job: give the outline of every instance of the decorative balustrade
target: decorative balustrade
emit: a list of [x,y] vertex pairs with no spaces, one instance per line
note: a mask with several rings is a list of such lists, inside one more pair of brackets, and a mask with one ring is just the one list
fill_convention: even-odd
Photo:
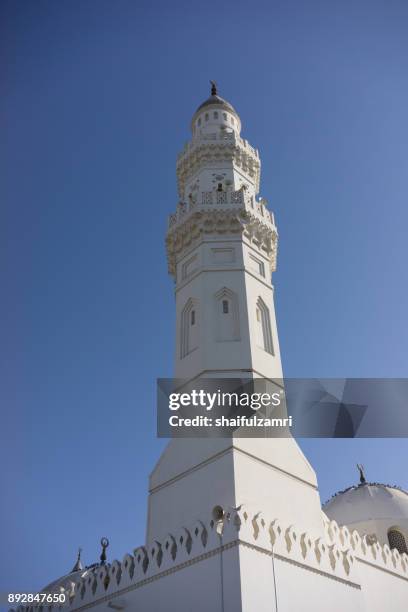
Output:
[[258,201],[252,196],[247,195],[243,189],[235,191],[228,190],[226,191],[219,191],[215,190],[202,192],[197,194],[195,199],[191,199],[187,202],[180,202],[177,206],[175,213],[170,215],[168,227],[171,228],[181,221],[192,211],[204,209],[224,209],[228,207],[235,207],[243,209],[261,218],[266,222],[275,225],[274,215],[266,207],[266,200],[262,200]]

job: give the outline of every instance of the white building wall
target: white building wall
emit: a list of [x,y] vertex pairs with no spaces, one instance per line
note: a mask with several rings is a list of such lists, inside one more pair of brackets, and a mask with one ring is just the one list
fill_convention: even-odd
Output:
[[[360,584],[337,580],[295,565],[283,560],[277,559],[275,563],[276,572],[278,612],[319,612],[364,612],[364,606]],[[254,612],[254,608],[248,607],[248,611]]]
[[371,612],[397,612],[408,609],[408,584],[406,578],[390,573],[386,570],[381,569],[366,562],[358,562],[358,572],[361,579],[364,610]]
[[[100,566],[88,572],[77,582],[63,610],[69,611],[91,609],[97,612],[108,609],[136,610],[140,612],[215,612],[354,612],[405,612],[407,608],[408,590],[408,555],[401,555],[377,544],[371,547],[356,531],[352,534],[345,528],[341,528],[333,521],[326,525],[325,537],[315,538],[309,533],[276,519],[272,520],[261,510],[254,513],[243,506],[238,510],[225,513],[223,520],[215,523],[209,519],[191,524],[174,531],[161,540],[155,540],[145,547],[135,549],[134,555],[126,555],[121,563],[116,561],[110,566]],[[57,612],[57,608],[50,606],[50,612]]]
[[255,513],[260,510],[267,515],[283,516],[288,524],[296,525],[297,529],[306,531],[316,537],[323,536],[323,523],[320,508],[320,500],[314,472],[303,456],[299,452],[297,444],[293,439],[261,439],[241,438],[235,441],[237,448],[234,453],[234,472],[236,505],[242,504],[247,508],[251,508]]
[[[162,538],[182,525],[190,523],[193,516],[195,520],[206,520],[216,505],[221,505],[225,508],[234,508],[236,503],[233,456],[230,439],[218,439],[207,440],[199,439],[175,439],[170,442],[162,458],[163,471],[158,468],[151,477],[148,507],[147,542]],[[195,465],[191,465],[192,457],[196,461]]]

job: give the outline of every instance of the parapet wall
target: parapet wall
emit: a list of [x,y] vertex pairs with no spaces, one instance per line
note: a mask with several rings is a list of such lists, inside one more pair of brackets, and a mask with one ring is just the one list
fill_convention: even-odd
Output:
[[391,550],[387,544],[382,545],[377,542],[370,542],[370,536],[365,535],[361,536],[355,529],[352,533],[345,526],[341,527],[334,520],[330,521],[325,521],[325,532],[328,543],[336,546],[341,550],[348,550],[352,551],[354,557],[362,561],[375,565],[379,568],[395,573],[408,580],[408,555],[404,553],[400,554],[396,548]]
[[[383,570],[385,576],[391,575],[402,580],[406,601],[408,597],[408,556],[376,543],[372,545],[355,531],[351,534],[346,527],[339,527],[335,521],[325,522],[325,538],[312,539],[306,532],[298,532],[295,527],[285,524],[278,519],[270,520],[260,512],[252,513],[243,508],[227,511],[219,522],[212,519],[205,523],[198,522],[169,535],[162,541],[156,541],[148,549],[144,546],[136,548],[132,554],[126,554],[122,560],[88,570],[78,582],[73,583],[65,605],[20,607],[19,610],[40,610],[53,612],[60,609],[72,611],[107,604],[116,609],[121,609],[121,598],[128,598],[154,581],[159,581],[185,569],[220,555],[233,548],[247,548],[278,561],[287,562],[303,570],[307,580],[307,571],[356,589],[364,589],[359,568],[362,562],[368,564],[371,569]],[[155,609],[143,606],[134,609],[146,610]],[[236,587],[238,591],[242,586],[237,578]],[[190,587],[187,581],[184,585],[185,591]],[[201,572],[201,580],[206,578]]]

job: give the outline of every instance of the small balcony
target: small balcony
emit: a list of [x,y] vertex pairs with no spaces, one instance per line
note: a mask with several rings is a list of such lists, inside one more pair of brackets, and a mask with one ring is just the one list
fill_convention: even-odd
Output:
[[265,223],[275,227],[275,222],[273,213],[266,208],[267,203],[265,199],[256,200],[254,196],[248,194],[243,188],[236,191],[228,190],[218,191],[218,190],[198,192],[193,200],[193,197],[187,202],[181,202],[178,204],[175,212],[169,216],[169,221],[168,228],[171,229],[180,222],[184,221],[193,212],[204,210],[221,210],[234,209],[246,211]]

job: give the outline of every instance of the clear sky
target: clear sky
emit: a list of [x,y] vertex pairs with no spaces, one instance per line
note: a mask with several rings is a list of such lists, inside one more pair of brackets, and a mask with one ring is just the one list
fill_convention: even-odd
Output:
[[[2,561],[0,590],[36,590],[72,568],[80,544],[86,564],[98,559],[100,536],[110,537],[109,558],[120,557],[144,541],[147,477],[165,443],[155,438],[155,379],[172,375],[174,335],[174,301],[172,280],[167,274],[164,244],[167,216],[177,204],[175,156],[189,136],[189,123],[194,110],[209,94],[209,79],[216,79],[220,94],[231,102],[241,116],[244,136],[260,150],[262,162],[261,192],[276,214],[280,238],[277,272],[274,281],[283,366],[286,376],[407,376],[408,312],[407,268],[408,86],[408,3],[403,1],[292,1],[158,2],[99,0],[3,0],[0,7],[2,72],[1,121],[1,371],[0,397],[2,414],[1,469],[3,500],[0,513]],[[407,440],[307,440],[301,444],[318,474],[322,499],[357,481],[356,461],[364,463],[369,479],[407,486]]]

